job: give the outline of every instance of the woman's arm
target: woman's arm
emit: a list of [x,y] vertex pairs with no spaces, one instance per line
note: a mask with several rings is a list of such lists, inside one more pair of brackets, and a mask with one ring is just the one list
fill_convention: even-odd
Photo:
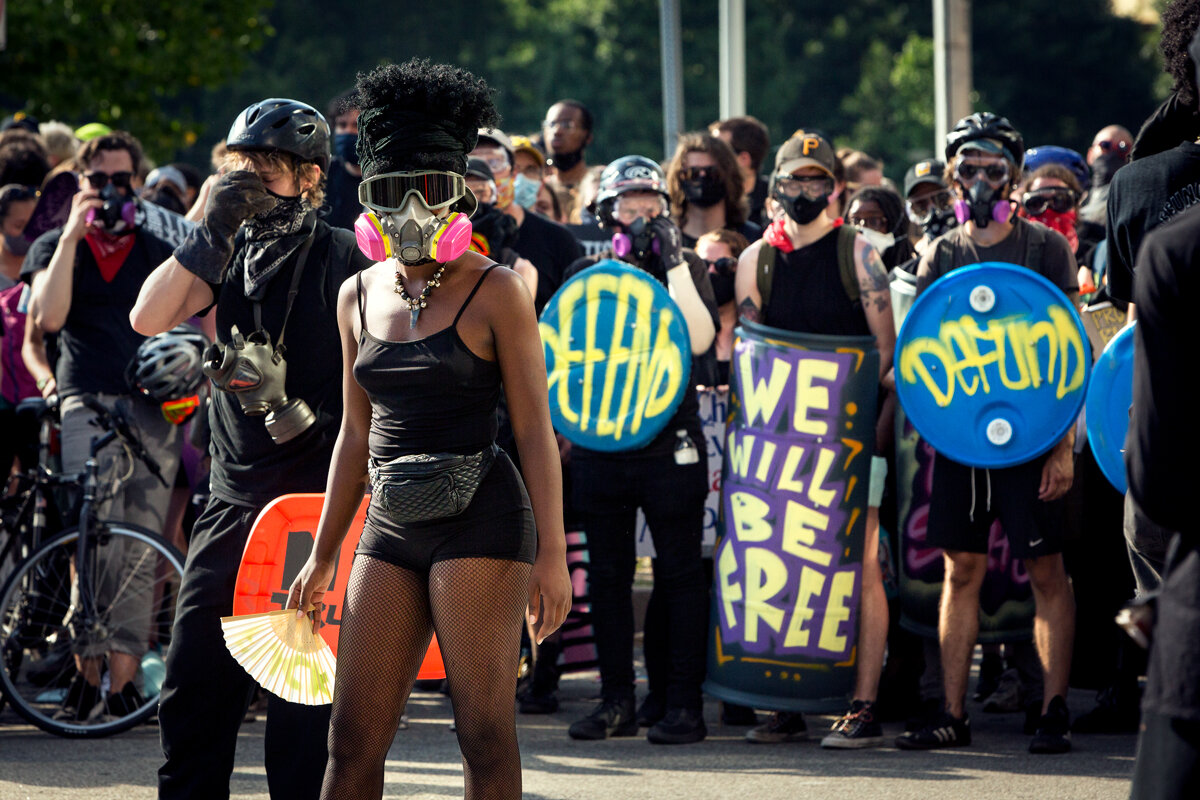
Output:
[[487,309],[516,444],[533,509],[538,537],[538,547],[529,587],[529,616],[538,644],[556,630],[565,619],[571,604],[571,586],[565,558],[566,549],[562,505],[562,479],[559,453],[550,419],[545,361],[532,299],[520,277],[508,270],[494,270],[495,274],[489,277]]
[[880,381],[883,388],[894,389],[894,377],[892,373],[893,357],[896,341],[895,329],[890,296],[890,283],[886,269],[879,254],[861,235],[855,239],[855,264],[862,305],[868,326],[875,337],[880,355]]
[[292,585],[286,608],[298,608],[302,614],[320,604],[336,568],[342,543],[363,498],[367,481],[368,439],[371,417],[371,407],[367,395],[354,379],[353,368],[358,348],[357,276],[352,276],[343,283],[339,292],[337,310],[343,362],[343,417],[333,451],[323,507],[312,553]]

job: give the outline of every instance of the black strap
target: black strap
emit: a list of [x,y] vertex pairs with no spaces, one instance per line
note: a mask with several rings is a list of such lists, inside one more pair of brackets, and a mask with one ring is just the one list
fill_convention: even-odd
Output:
[[356,275],[357,283],[357,298],[360,315],[360,329],[363,334],[367,331],[365,319],[365,299],[361,277],[362,274],[360,270]]
[[493,264],[485,270],[484,274],[480,277],[472,290],[460,308],[453,322],[451,327],[456,327],[460,318],[490,272],[495,268],[502,265],[497,264]]
[[[284,317],[276,345],[276,352],[280,353],[284,352],[284,339],[287,325],[296,295],[298,294],[301,277],[316,235],[316,227],[305,241],[299,250],[298,261],[289,288]],[[253,313],[256,330],[263,330],[262,321],[261,302],[257,300],[253,301]]]

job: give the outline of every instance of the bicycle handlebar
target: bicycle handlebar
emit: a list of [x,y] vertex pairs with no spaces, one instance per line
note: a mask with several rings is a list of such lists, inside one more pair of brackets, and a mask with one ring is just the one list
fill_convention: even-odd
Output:
[[98,426],[114,434],[129,448],[133,455],[144,463],[149,470],[165,487],[170,486],[162,474],[158,463],[144,448],[139,438],[134,434],[119,407],[110,409],[92,394],[83,394],[81,398],[82,404],[96,414]]

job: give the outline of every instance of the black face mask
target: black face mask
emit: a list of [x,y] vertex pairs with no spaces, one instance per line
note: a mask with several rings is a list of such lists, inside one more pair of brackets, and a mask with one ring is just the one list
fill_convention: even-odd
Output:
[[979,228],[986,228],[993,219],[993,209],[997,200],[998,190],[994,188],[985,180],[981,178],[968,190],[967,202],[970,208],[971,218]]
[[725,182],[715,175],[707,175],[697,180],[681,180],[681,187],[688,203],[701,208],[711,207],[723,201],[725,197]]
[[925,236],[930,239],[937,238],[958,225],[957,220],[952,208],[940,211],[936,210],[931,211],[927,218],[921,222]]
[[583,159],[584,148],[580,148],[574,152],[556,153],[552,153],[547,159],[547,164],[552,167],[561,172],[569,171],[580,163]]
[[830,194],[826,193],[815,199],[809,197],[802,192],[792,199],[778,191],[775,196],[776,201],[783,207],[788,216],[801,225],[809,224],[817,218],[828,206]]

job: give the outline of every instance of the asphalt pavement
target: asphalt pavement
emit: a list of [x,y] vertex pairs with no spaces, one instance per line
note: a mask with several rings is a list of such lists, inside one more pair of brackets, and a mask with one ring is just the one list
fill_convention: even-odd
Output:
[[[859,751],[825,751],[814,741],[774,745],[749,744],[742,739],[747,728],[720,725],[718,703],[710,700],[704,709],[710,736],[702,743],[680,746],[652,745],[642,736],[581,743],[567,737],[566,727],[591,709],[599,688],[595,672],[564,677],[557,714],[517,717],[524,772],[524,796],[532,800],[736,800],[740,798],[830,800],[863,797],[917,800],[1002,798],[1006,800],[1114,800],[1127,798],[1136,744],[1135,735],[1075,736],[1070,755],[1030,756],[1020,714],[984,714],[976,703],[971,705],[973,746],[914,754],[889,747]],[[0,800],[140,800],[154,797],[155,774],[160,758],[157,727],[150,725],[107,739],[79,741],[58,738],[28,726],[7,707],[0,715]],[[462,770],[447,697],[435,693],[415,692],[409,706],[410,727],[398,732],[387,759],[385,797],[435,799],[462,797]],[[231,788],[233,798],[269,798],[263,763],[263,719],[242,726]],[[1073,716],[1088,710],[1093,693],[1075,692],[1070,699]],[[833,717],[808,717],[809,730],[823,734]],[[903,730],[900,723],[884,726],[890,738]]]

